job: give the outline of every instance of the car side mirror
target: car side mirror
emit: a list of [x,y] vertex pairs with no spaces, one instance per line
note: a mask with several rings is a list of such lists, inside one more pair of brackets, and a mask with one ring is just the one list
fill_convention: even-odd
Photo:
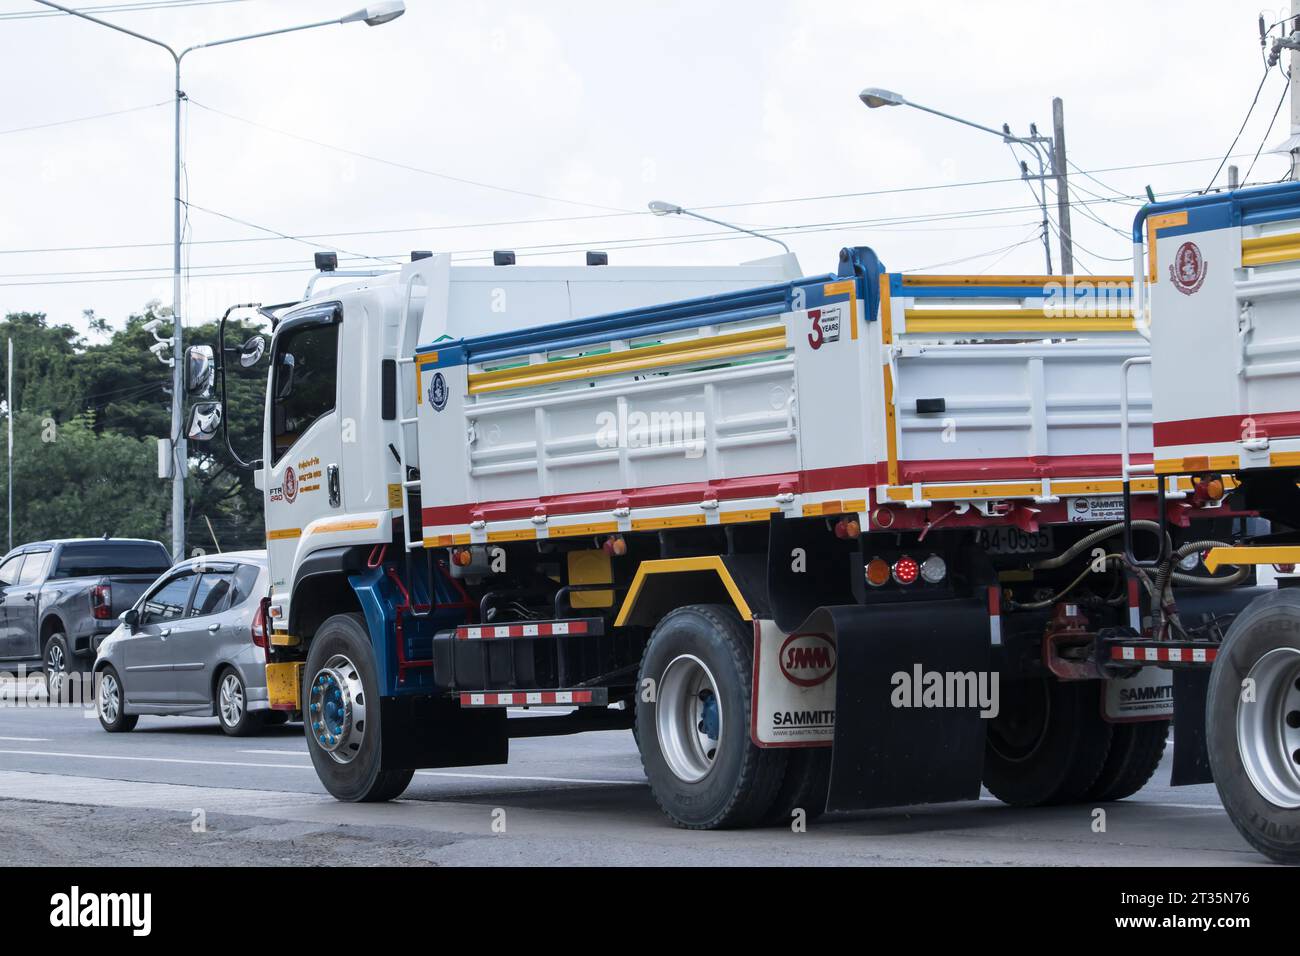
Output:
[[139,613],[134,607],[122,612],[119,616],[119,621],[130,631],[138,627],[139,621]]
[[187,439],[195,441],[209,441],[215,436],[222,422],[222,409],[220,404],[216,402],[206,402],[197,404],[192,407],[187,432]]

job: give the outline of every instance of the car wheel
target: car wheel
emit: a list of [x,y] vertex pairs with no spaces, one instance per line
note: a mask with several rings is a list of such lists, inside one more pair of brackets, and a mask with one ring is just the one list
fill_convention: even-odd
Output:
[[42,667],[46,690],[51,701],[66,700],[69,692],[69,676],[80,671],[84,668],[78,667],[71,652],[65,635],[56,632],[46,642],[42,655]]
[[124,690],[116,670],[109,665],[100,674],[97,698],[97,711],[100,723],[104,730],[110,733],[122,733],[132,731],[138,723],[138,716],[126,714],[124,708]]
[[242,679],[236,669],[226,668],[218,679],[216,707],[217,714],[222,731],[230,736],[238,737],[256,734],[262,729],[263,723],[262,713],[248,710],[248,696]]

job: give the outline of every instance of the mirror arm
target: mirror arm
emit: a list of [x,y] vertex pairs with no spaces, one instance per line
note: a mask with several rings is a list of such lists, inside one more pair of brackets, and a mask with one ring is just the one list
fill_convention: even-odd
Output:
[[252,308],[262,313],[262,307],[257,303],[247,303],[232,306],[226,310],[219,323],[219,358],[217,368],[220,384],[221,422],[224,439],[228,450],[236,465],[245,470],[255,471],[261,467],[261,460],[246,461],[235,451],[230,440],[228,423],[230,418],[228,409],[225,368],[226,364],[226,354],[224,334],[227,320],[233,311],[243,308]]

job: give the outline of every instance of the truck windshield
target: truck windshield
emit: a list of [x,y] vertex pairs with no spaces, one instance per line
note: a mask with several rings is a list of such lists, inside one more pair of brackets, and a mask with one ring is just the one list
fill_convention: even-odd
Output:
[[334,409],[336,386],[338,325],[334,320],[326,323],[314,323],[287,331],[277,338],[273,363],[273,420],[272,465],[279,461],[311,424]]
[[95,541],[83,543],[72,543],[63,546],[53,577],[58,578],[97,576],[112,574],[161,574],[171,566],[170,558],[165,548],[157,542],[129,542]]

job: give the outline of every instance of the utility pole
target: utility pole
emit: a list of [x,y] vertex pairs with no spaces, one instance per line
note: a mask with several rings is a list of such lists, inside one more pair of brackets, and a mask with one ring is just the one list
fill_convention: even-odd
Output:
[[1063,107],[1063,100],[1057,96],[1052,102],[1053,117],[1052,164],[1056,182],[1060,252],[1062,275],[1073,275],[1072,234],[1071,227]]
[[[1296,140],[1300,133],[1300,84],[1290,80],[1290,112],[1291,116],[1290,143],[1290,180],[1295,181],[1300,180],[1300,140]],[[1300,29],[1300,0],[1291,0],[1291,19],[1289,25],[1293,31]],[[1300,64],[1300,48],[1292,47],[1291,54],[1291,77]]]
[[8,543],[7,552],[13,549],[13,426],[15,411],[13,387],[13,370],[14,354],[12,336],[7,342],[7,384],[6,393],[7,415],[7,451],[8,463],[7,467],[8,483]]

